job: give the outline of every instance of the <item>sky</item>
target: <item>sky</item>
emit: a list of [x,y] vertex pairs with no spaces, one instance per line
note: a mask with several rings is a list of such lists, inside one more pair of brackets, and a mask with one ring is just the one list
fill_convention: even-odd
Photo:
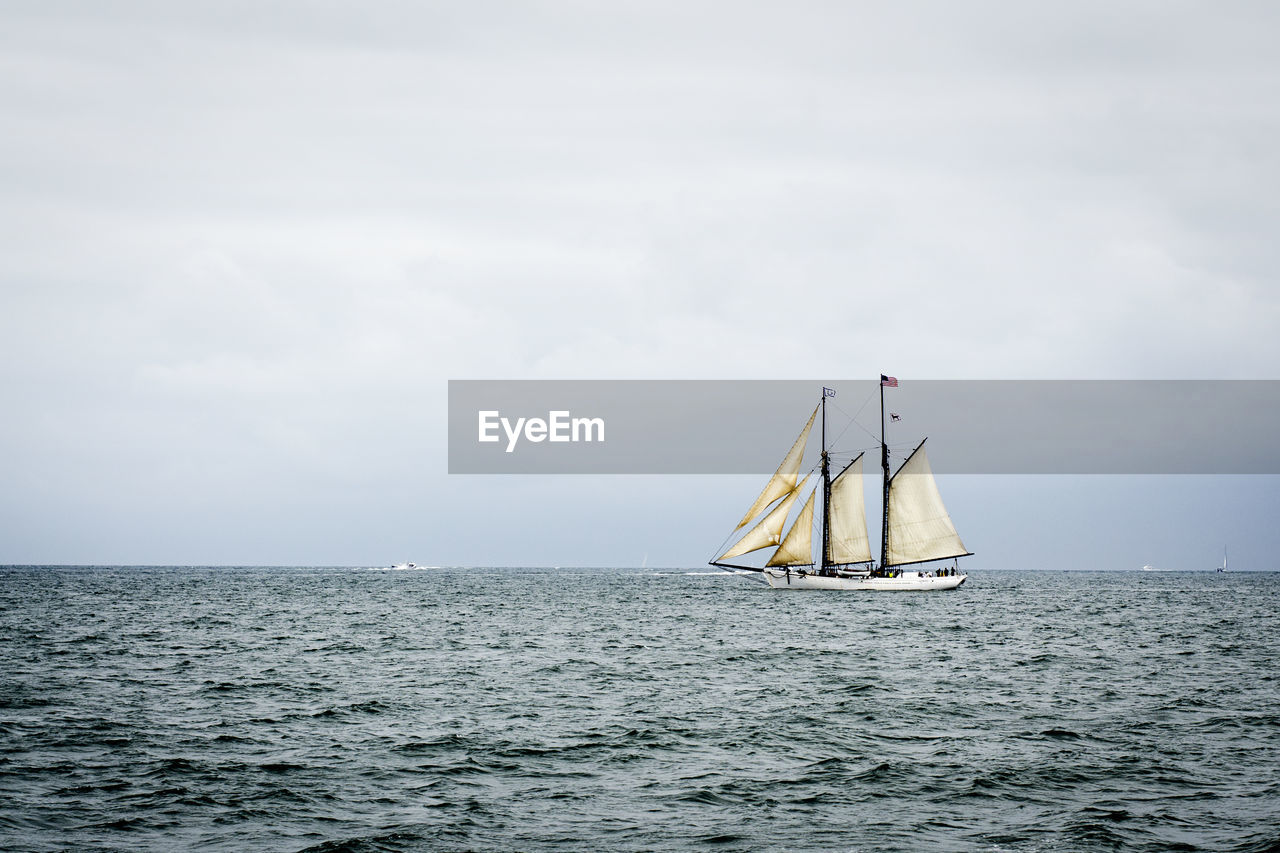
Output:
[[[1280,7],[1268,2],[1013,3],[673,2],[372,3],[226,2],[15,3],[0,12],[0,563],[193,564],[697,565],[708,559],[762,484],[744,476],[452,476],[447,473],[447,382],[451,379],[874,379],[1265,379],[1280,377],[1280,53]],[[953,477],[940,483],[975,568],[1208,568],[1230,542],[1233,567],[1278,568],[1277,477]]]

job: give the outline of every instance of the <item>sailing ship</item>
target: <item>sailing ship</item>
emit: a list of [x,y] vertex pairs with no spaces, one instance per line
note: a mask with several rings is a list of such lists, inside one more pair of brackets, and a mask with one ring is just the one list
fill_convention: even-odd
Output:
[[1224,545],[1224,555],[1222,565],[1216,569],[1217,573],[1224,573],[1228,571],[1227,549]]
[[[793,590],[924,591],[956,589],[968,578],[953,564],[928,571],[920,564],[972,555],[960,539],[942,501],[922,441],[891,476],[884,426],[884,387],[897,387],[897,379],[881,374],[881,464],[883,475],[883,507],[880,559],[876,565],[870,550],[863,487],[863,453],[859,453],[833,477],[826,439],[826,400],[836,393],[828,387],[789,452],[734,531],[756,523],[727,550],[709,563],[725,570],[759,572],[772,588]],[[809,433],[821,413],[821,448],[819,477],[786,535],[781,534],[789,513],[805,489],[810,476],[799,477]],[[742,555],[777,546],[764,567],[728,562]],[[815,504],[821,493],[819,559],[813,556]]]

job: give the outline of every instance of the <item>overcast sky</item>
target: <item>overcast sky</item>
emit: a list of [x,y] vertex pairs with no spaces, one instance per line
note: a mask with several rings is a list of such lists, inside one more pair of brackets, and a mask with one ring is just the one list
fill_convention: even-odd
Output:
[[[883,370],[903,378],[1280,378],[1280,6],[1269,2],[883,3],[807,2],[5,3],[0,15],[0,563],[572,564],[695,565],[708,557],[762,485],[745,477],[452,477],[446,474],[446,380],[453,378],[873,378]],[[943,493],[979,567],[1211,567],[1231,541],[1233,564],[1275,568],[1280,487],[1274,477],[944,477]]]

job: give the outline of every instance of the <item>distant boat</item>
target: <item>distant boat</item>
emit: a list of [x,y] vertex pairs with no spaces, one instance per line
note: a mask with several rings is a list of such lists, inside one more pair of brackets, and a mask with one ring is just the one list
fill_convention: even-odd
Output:
[[415,564],[411,562],[404,563],[398,564],[392,567],[395,570],[406,570],[417,569],[420,567]]
[[1222,565],[1215,570],[1219,573],[1225,573],[1228,569],[1227,549],[1224,545],[1224,555]]
[[[881,375],[881,447],[884,497],[880,563],[876,565],[871,554],[865,514],[861,452],[832,478],[826,440],[826,398],[836,393],[827,389],[788,454],[735,530],[742,529],[763,515],[735,544],[709,564],[728,570],[759,572],[774,589],[880,591],[955,589],[967,579],[955,565],[927,571],[903,567],[971,555],[959,537],[941,499],[921,441],[891,477],[889,471],[889,451],[884,439],[884,387],[897,387],[897,379]],[[809,478],[797,483],[808,436],[820,410],[822,414],[820,477],[785,537],[781,534],[789,513]],[[745,554],[777,546],[764,567],[725,562]],[[821,486],[819,558],[813,556],[814,506]]]
[[1161,571],[1155,567],[1151,565],[1144,565],[1142,568],[1143,571]]

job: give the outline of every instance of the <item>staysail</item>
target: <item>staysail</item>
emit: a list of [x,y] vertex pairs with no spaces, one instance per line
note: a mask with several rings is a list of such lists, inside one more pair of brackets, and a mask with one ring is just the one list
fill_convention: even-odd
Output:
[[807,481],[807,476],[805,481],[791,490],[787,496],[754,527],[750,530],[733,546],[717,559],[724,560],[767,547],[778,545],[782,537],[782,531],[791,508]]
[[957,533],[939,493],[922,442],[891,479],[889,483],[889,520],[884,565],[891,566],[964,556],[969,553]]
[[838,475],[831,485],[828,521],[830,528],[828,562],[832,564],[846,564],[868,562],[872,560],[866,522],[862,464],[862,453]]
[[814,502],[817,491],[816,486],[778,549],[766,564],[771,567],[776,566],[809,565],[813,564],[812,551],[812,541]]
[[[775,500],[795,490],[808,437],[818,411],[818,406],[814,411],[788,453],[769,482],[735,529],[739,529],[747,525]],[[778,522],[780,532],[782,522]]]

